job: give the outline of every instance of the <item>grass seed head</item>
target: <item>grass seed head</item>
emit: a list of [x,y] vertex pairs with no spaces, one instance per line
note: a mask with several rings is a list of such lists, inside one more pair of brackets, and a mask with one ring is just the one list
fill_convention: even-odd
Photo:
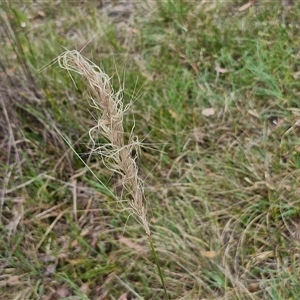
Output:
[[[133,148],[139,147],[139,143],[137,138],[131,135],[126,145],[124,141],[123,116],[128,107],[124,107],[122,100],[122,91],[114,92],[110,82],[110,77],[91,61],[83,57],[78,51],[75,50],[71,51],[66,51],[57,58],[60,67],[68,71],[74,71],[83,77],[88,85],[91,95],[91,107],[101,112],[101,115],[96,125],[90,129],[89,134],[94,147],[93,151],[99,154],[107,168],[121,176],[123,186],[127,192],[126,195],[129,200],[129,207],[133,214],[136,215],[143,226],[147,235],[150,236],[150,229],[147,220],[147,213],[145,203],[143,184],[142,180],[138,177],[138,168],[135,160],[131,155]],[[99,132],[108,142],[98,147],[96,140]]]

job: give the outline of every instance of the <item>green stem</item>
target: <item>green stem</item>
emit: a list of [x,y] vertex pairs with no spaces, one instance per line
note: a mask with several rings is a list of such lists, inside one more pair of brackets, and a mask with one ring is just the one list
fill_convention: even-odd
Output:
[[165,299],[169,300],[170,299],[168,294],[167,291],[163,275],[159,262],[158,258],[154,245],[153,241],[150,235],[148,235],[148,237],[151,249],[158,271],[162,286],[163,286],[165,297]]

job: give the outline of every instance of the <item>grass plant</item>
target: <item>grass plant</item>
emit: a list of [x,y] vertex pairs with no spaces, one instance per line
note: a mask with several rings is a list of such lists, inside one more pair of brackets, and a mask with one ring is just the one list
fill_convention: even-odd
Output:
[[[130,134],[125,144],[125,135],[123,127],[123,118],[125,113],[129,106],[124,108],[122,98],[122,89],[115,93],[110,84],[110,78],[100,68],[90,61],[82,56],[79,51],[66,51],[57,58],[60,67],[68,71],[74,71],[83,77],[88,84],[92,94],[90,98],[91,102],[91,108],[100,111],[101,116],[98,120],[97,125],[90,129],[89,134],[92,144],[92,152],[98,155],[107,169],[120,176],[122,193],[121,194],[124,199],[121,203],[122,205],[125,200],[124,209],[130,212],[130,216],[135,216],[141,224],[144,229],[149,241],[149,245],[155,261],[165,294],[166,299],[169,299],[160,265],[151,235],[150,227],[147,218],[147,211],[143,186],[143,182],[138,175],[138,167],[136,162],[138,159],[138,153],[140,153],[140,143],[137,136]],[[99,142],[99,134],[105,139],[104,143]],[[106,188],[96,175],[94,176],[104,188]],[[85,167],[89,168],[87,163]]]
[[[0,173],[1,187],[0,210],[0,299],[163,299],[167,293],[170,299],[299,299],[299,243],[300,239],[299,190],[300,149],[299,144],[299,4],[295,1],[259,2],[245,7],[246,1],[144,1],[84,1],[32,2],[2,1],[0,5]],[[63,68],[73,71],[71,81],[68,73],[55,66],[39,72],[56,57]],[[158,260],[162,271],[160,276],[156,266]],[[123,90],[122,102],[119,92],[120,82]],[[161,283],[162,277],[165,282],[166,292]]]

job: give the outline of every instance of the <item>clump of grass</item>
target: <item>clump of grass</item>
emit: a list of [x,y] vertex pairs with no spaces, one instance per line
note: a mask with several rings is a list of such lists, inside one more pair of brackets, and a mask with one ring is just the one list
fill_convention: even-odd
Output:
[[[123,126],[123,117],[129,105],[124,107],[122,99],[122,89],[115,93],[111,85],[109,76],[91,61],[81,55],[79,51],[74,50],[72,51],[66,51],[57,58],[60,67],[68,71],[74,71],[83,77],[88,85],[91,95],[91,101],[90,106],[94,109],[100,111],[101,115],[96,125],[90,129],[89,135],[93,145],[93,151],[100,155],[105,166],[111,171],[120,175],[122,184],[125,191],[125,198],[128,204],[127,208],[130,212],[130,214],[136,216],[139,221],[142,225],[149,240],[150,247],[155,261],[164,290],[166,298],[169,299],[157,256],[151,236],[150,226],[147,220],[147,207],[145,199],[142,179],[138,175],[138,167],[136,161],[139,152],[140,144],[137,137],[130,133],[126,144],[125,139],[125,134]],[[99,144],[96,140],[99,132],[105,140],[104,144]],[[134,157],[131,155],[135,153]]]

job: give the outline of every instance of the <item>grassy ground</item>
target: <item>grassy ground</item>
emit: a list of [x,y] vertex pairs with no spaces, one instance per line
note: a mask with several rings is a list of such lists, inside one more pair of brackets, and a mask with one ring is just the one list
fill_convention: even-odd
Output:
[[[299,24],[300,4],[271,1],[244,8],[245,1],[184,1],[180,0],[146,1],[108,1],[47,1],[0,4],[0,90],[1,185],[0,222],[0,299],[163,299],[164,295],[156,267],[143,228],[108,192],[120,193],[118,178],[107,170],[97,155],[92,155],[88,132],[98,118],[88,104],[88,94],[81,78],[72,74],[77,90],[69,75],[55,64],[41,72],[39,71],[66,49],[77,49],[105,70],[117,91],[120,84],[124,87],[124,103],[133,102],[125,117],[124,126],[129,132],[134,124],[134,131],[144,143],[139,163],[141,176],[144,181],[152,232],[170,299],[300,299],[299,274],[300,213],[299,194],[300,142],[299,138],[300,52]],[[67,144],[66,139],[107,188],[103,187]]]

